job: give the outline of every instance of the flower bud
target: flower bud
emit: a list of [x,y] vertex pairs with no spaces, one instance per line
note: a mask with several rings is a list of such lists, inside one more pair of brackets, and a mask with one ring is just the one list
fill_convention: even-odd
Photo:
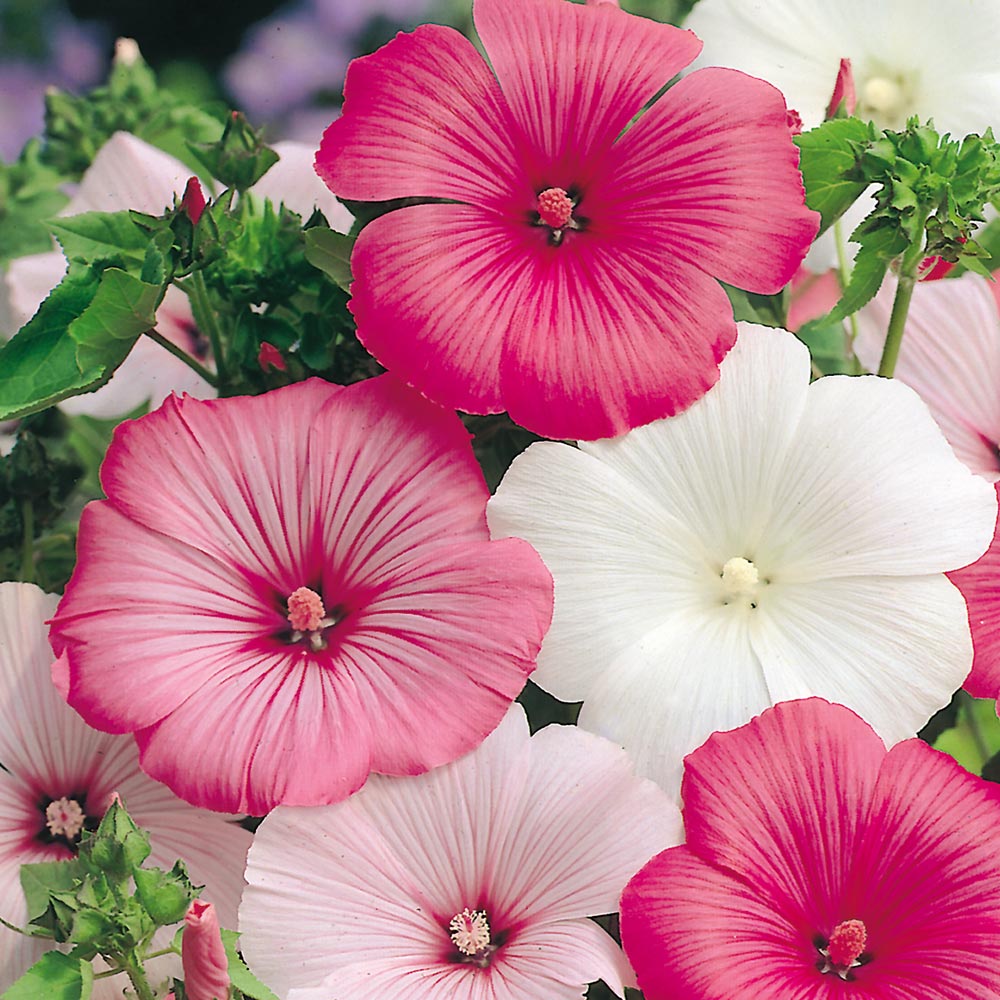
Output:
[[182,941],[182,958],[185,992],[187,1000],[228,1000],[230,993],[230,980],[228,972],[228,964],[217,916],[213,904],[195,899],[190,905],[184,919],[184,931]]

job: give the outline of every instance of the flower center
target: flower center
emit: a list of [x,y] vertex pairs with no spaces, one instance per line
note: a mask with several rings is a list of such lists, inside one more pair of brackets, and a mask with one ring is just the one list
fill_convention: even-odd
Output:
[[907,80],[901,75],[894,76],[876,73],[868,77],[860,90],[857,113],[862,117],[868,117],[884,128],[900,128],[904,126],[908,115],[912,110],[912,92]]
[[565,189],[553,187],[542,191],[537,197],[537,209],[541,222],[553,229],[557,230],[565,228],[570,222],[573,214],[574,204]]
[[45,812],[47,829],[53,838],[64,837],[68,841],[74,840],[83,828],[86,820],[86,814],[76,799],[64,797],[51,802],[46,808]]
[[867,941],[867,930],[864,923],[856,918],[840,922],[832,932],[825,946],[818,942],[817,946],[822,958],[817,968],[823,973],[835,972],[843,980],[854,979],[851,970],[864,964],[864,954]]
[[328,647],[324,630],[336,623],[336,618],[328,614],[320,595],[311,589],[303,586],[295,590],[287,599],[287,617],[292,629],[290,641],[297,644],[306,638],[311,649],[316,653]]
[[449,935],[459,954],[453,956],[453,961],[475,965],[481,968],[487,968],[490,964],[493,955],[501,946],[506,938],[507,934],[493,935],[485,909],[474,910],[465,908],[451,919],[448,926]]

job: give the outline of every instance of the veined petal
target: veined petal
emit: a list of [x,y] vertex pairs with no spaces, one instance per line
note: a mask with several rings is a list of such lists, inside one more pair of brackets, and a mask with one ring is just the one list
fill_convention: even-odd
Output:
[[715,734],[687,758],[683,787],[687,848],[705,862],[736,877],[795,927],[830,930],[846,916],[841,912],[850,864],[867,832],[868,809],[885,753],[884,745],[866,723],[850,710],[814,698],[775,706],[735,732]]
[[786,474],[774,499],[772,520],[767,529],[767,555],[780,567],[780,583],[869,574],[883,576],[934,573],[966,566],[984,552],[991,539],[996,518],[996,496],[990,485],[959,463],[922,402],[912,390],[897,381],[871,377],[832,376],[815,381],[809,388],[809,403],[800,422],[793,447],[788,451]]
[[353,61],[346,72],[344,113],[326,129],[316,160],[316,171],[336,195],[352,200],[377,201],[404,197],[447,198],[479,205],[506,205],[515,191],[524,201],[533,195],[514,154],[514,129],[498,84],[472,43],[453,28],[425,24],[409,34],[401,34],[373,54]]
[[773,702],[758,660],[750,646],[745,608],[721,606],[702,611],[690,610],[675,615],[657,629],[636,638],[635,643],[612,661],[581,709],[578,724],[623,746],[635,762],[637,773],[650,777],[676,799],[680,787],[682,759],[714,732],[740,726]]
[[584,450],[553,442],[540,442],[516,457],[486,509],[493,537],[514,536],[526,539],[539,553],[556,580],[554,617],[541,649],[534,681],[563,701],[587,700],[612,659],[631,645],[636,636],[656,629],[673,609],[685,609],[700,604],[701,590],[697,576],[703,556],[701,541],[665,509],[662,495],[637,488],[635,483]]
[[968,674],[973,659],[965,606],[958,589],[941,574],[913,578],[887,577],[839,578],[770,588],[758,607],[750,635],[774,701],[817,695],[856,710],[889,744],[914,735],[934,712],[943,707]]
[[621,232],[637,230],[657,246],[665,267],[673,256],[723,281],[758,293],[776,293],[793,277],[817,231],[819,215],[806,208],[797,152],[787,125],[785,103],[779,91],[762,81],[731,70],[707,69],[683,78],[650,108],[611,149],[600,181],[601,197]]
[[272,144],[272,149],[279,155],[279,159],[250,190],[251,194],[260,199],[270,199],[273,205],[283,204],[307,221],[316,207],[323,213],[332,229],[345,233],[349,231],[354,221],[354,216],[329,190],[317,176],[314,167],[315,154],[313,145],[303,142],[283,141]]
[[[313,546],[306,514],[307,492],[304,481],[310,424],[324,403],[342,389],[316,379],[253,397],[204,401],[169,397],[160,409],[139,420],[120,424],[102,469],[102,483],[111,502],[129,518],[156,532],[171,535],[227,564],[237,565],[292,591],[316,574],[318,567],[303,560]],[[169,488],[150,490],[150,483],[169,484]],[[295,398],[294,407],[284,397]]]
[[770,897],[763,898],[753,885],[705,862],[685,845],[658,854],[628,885],[622,897],[621,930],[623,943],[646,1000],[833,1000],[833,994],[860,1000],[847,990],[827,992],[815,969],[815,948]]
[[949,578],[960,590],[967,604],[974,652],[972,669],[963,686],[974,697],[997,698],[1000,693],[1000,533],[995,533],[994,539],[986,553],[980,559],[961,570],[950,573]]
[[[362,785],[371,768],[372,733],[352,677],[314,660],[300,647],[295,653],[245,654],[237,663],[206,677],[200,687],[161,721],[135,733],[143,769],[187,801],[206,808],[262,815],[277,804],[317,805],[342,799]],[[178,746],[215,748],[213,753],[177,753]]]
[[616,137],[668,81],[693,60],[702,47],[695,34],[620,11],[616,4],[574,7],[556,0],[531,0],[513,5],[499,0],[475,0],[474,23],[519,130],[518,157],[525,163],[535,192],[548,187],[584,184]]

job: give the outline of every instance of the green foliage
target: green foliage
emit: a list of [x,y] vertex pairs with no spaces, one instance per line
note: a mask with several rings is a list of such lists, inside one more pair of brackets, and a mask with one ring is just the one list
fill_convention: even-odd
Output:
[[42,154],[42,160],[66,178],[77,179],[83,174],[102,145],[117,131],[129,131],[192,166],[192,173],[202,169],[200,161],[191,154],[189,142],[211,143],[218,139],[223,127],[221,119],[182,101],[169,91],[159,87],[153,74],[136,50],[127,44],[116,56],[107,84],[79,97],[53,89],[46,95],[46,140]]
[[[67,202],[67,197],[60,189],[64,179],[59,173],[40,161],[40,142],[34,138],[25,147],[17,161],[9,165],[0,163],[0,232],[4,233],[0,245],[0,269],[11,260],[22,255],[47,252],[52,249],[45,220],[56,214]],[[0,331],[1,335],[14,331]]]
[[263,142],[260,132],[251,127],[241,112],[233,111],[227,119],[221,139],[208,143],[189,142],[189,149],[202,163],[210,176],[215,178],[224,186],[242,192],[247,190],[261,178],[279,159],[278,155]]
[[1,1000],[88,1000],[92,992],[94,976],[92,964],[72,953],[66,954],[52,951],[47,953],[10,987],[2,995]]
[[764,295],[750,292],[722,283],[722,286],[730,300],[736,322],[744,321],[772,327],[784,327],[787,319],[787,293],[783,291],[774,295]]
[[322,271],[339,287],[345,291],[349,291],[352,278],[350,259],[355,240],[351,237],[323,227],[317,227],[307,231],[305,235],[305,258],[315,267]]
[[794,138],[800,152],[800,165],[805,185],[807,206],[821,214],[821,233],[827,229],[859,198],[867,184],[855,174],[859,159],[875,137],[874,126],[854,118],[844,118],[827,122]]

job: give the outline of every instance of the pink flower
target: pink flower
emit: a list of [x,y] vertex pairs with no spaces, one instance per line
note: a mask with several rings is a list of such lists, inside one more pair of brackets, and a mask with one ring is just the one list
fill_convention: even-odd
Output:
[[387,376],[342,388],[315,379],[255,397],[204,401],[170,397],[158,411],[118,427],[101,473],[107,500],[88,505],[81,519],[77,567],[53,623],[52,641],[61,654],[61,681],[70,704],[98,729],[135,733],[144,769],[191,802],[223,810],[262,814],[278,803],[313,805],[339,800],[361,787],[371,771],[413,775],[471,750],[497,725],[529,674],[551,615],[551,577],[527,542],[490,542],[484,515],[488,492],[461,422]]
[[240,911],[241,946],[252,970],[286,1000],[384,1000],[579,1000],[587,983],[601,978],[619,995],[635,981],[616,943],[587,916],[614,912],[626,880],[657,851],[680,840],[679,810],[650,782],[637,779],[622,749],[574,727],[550,726],[530,737],[524,712],[516,705],[497,729],[475,752],[418,778],[374,777],[349,801],[315,809],[278,808],[265,819],[256,836],[247,869],[248,885]]
[[995,955],[1000,936],[1000,800],[995,789],[917,739],[905,740],[888,752],[873,731],[848,709],[816,699],[779,704],[736,731],[716,734],[687,758],[683,793],[686,844],[657,855],[629,884],[622,897],[621,938],[647,1000],[967,1000],[1000,996],[1000,972]]
[[841,58],[832,95],[826,111],[825,118],[830,119],[840,116],[852,116],[855,112],[857,102],[856,91],[850,58]]
[[775,293],[790,279],[817,230],[817,217],[806,209],[783,98],[773,87],[737,72],[711,68],[685,77],[641,115],[644,105],[699,52],[701,43],[692,33],[630,15],[607,3],[584,7],[561,0],[475,0],[475,23],[491,64],[456,30],[428,24],[353,62],[346,77],[344,114],[328,128],[317,156],[317,172],[340,197],[371,202],[410,196],[426,200],[377,218],[362,231],[355,247],[352,307],[363,344],[384,364],[431,398],[476,414],[507,410],[521,425],[551,437],[607,437],[686,408],[712,385],[736,334],[732,311],[718,279],[760,293]]
[[210,903],[195,899],[185,916],[182,943],[182,954],[185,994],[188,1000],[227,1000],[230,994],[230,978],[228,972],[228,961],[222,940],[218,918],[214,906]]
[[[49,679],[52,656],[44,620],[53,613],[58,599],[29,584],[0,583],[0,898],[0,917],[21,927],[28,917],[19,879],[20,864],[62,860],[74,856],[81,830],[94,828],[117,791],[137,823],[150,832],[152,851],[149,863],[169,870],[178,856],[187,863],[194,883],[206,885],[205,898],[214,901],[225,922],[233,927],[243,884],[242,872],[251,834],[236,825],[190,806],[141,772],[133,739],[95,732],[64,704]],[[0,991],[5,989],[53,943],[21,936],[0,927]],[[95,982],[95,1000],[122,996],[123,976]],[[180,963],[163,956],[147,966],[154,981],[180,972]],[[168,945],[173,931],[167,930],[161,945]]]

